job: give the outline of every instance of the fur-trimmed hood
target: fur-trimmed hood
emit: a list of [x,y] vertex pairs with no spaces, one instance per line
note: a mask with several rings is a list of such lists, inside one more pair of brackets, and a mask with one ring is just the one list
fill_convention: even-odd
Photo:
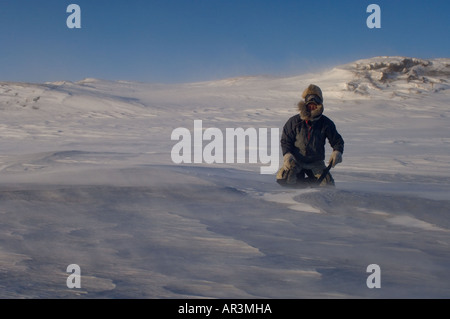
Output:
[[319,105],[317,105],[317,108],[311,112],[307,109],[305,101],[300,101],[298,104],[298,109],[302,120],[310,121],[314,121],[319,119],[322,115],[324,109],[323,104]]
[[318,107],[317,108],[311,112],[307,109],[305,100],[308,95],[316,95],[323,101],[323,96],[322,93],[321,89],[317,86],[313,84],[311,84],[303,91],[302,96],[303,100],[298,103],[298,109],[300,113],[301,120],[314,121],[320,118],[323,113],[324,109],[323,102],[321,104],[316,106]]

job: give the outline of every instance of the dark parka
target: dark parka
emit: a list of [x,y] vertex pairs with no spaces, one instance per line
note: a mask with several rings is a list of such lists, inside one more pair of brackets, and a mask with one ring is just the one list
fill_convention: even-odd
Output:
[[321,114],[318,119],[310,120],[303,120],[299,113],[289,119],[284,126],[281,139],[282,154],[291,153],[295,157],[298,162],[309,163],[325,160],[325,143],[327,138],[333,149],[343,153],[344,147],[344,141],[340,134],[337,132],[335,124],[327,117]]

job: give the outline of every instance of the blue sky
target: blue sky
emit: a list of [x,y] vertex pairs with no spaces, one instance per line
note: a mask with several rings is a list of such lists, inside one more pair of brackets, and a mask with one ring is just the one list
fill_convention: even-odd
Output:
[[[0,81],[42,82],[64,80],[76,81],[88,77],[105,79],[171,83],[209,80],[246,75],[292,75],[319,70],[359,59],[382,55],[399,55],[425,58],[450,57],[449,24],[450,1],[436,0],[391,0],[387,1],[373,0],[317,0],[313,1],[291,0],[109,0],[0,0]],[[381,29],[368,29],[366,7],[373,2],[381,7]],[[66,7],[73,3],[81,6],[81,29],[68,29]]]

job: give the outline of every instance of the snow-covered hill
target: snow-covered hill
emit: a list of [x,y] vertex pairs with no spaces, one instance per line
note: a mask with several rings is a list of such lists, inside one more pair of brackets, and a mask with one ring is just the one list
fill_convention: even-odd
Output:
[[[176,297],[253,298],[355,297],[359,298],[430,297],[449,298],[450,282],[446,273],[450,263],[450,200],[450,126],[450,58],[427,60],[404,57],[377,57],[346,64],[320,73],[281,78],[264,76],[244,77],[186,84],[156,84],[88,79],[77,82],[58,82],[37,84],[0,82],[0,272],[0,297],[91,297],[171,298]],[[289,190],[278,187],[274,175],[260,175],[260,163],[174,164],[171,157],[173,129],[181,127],[193,132],[195,120],[202,120],[204,128],[281,128],[287,119],[294,114],[303,89],[310,83],[318,84],[324,92],[325,114],[332,118],[346,142],[343,163],[332,170],[337,189]],[[82,289],[67,289],[65,268],[70,264],[79,264],[82,272]],[[377,263],[381,269],[382,289],[368,289],[366,266]]]

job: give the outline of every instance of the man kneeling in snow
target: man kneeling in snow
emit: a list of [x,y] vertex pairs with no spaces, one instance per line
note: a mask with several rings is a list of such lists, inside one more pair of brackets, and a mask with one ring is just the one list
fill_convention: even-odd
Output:
[[[302,95],[303,100],[298,103],[299,114],[292,117],[288,120],[284,126],[281,139],[281,146],[284,159],[284,163],[277,174],[277,180],[281,185],[288,186],[302,185],[306,181],[316,181],[322,174],[326,167],[324,162],[325,158],[325,143],[327,138],[333,150],[329,162],[333,167],[342,161],[342,155],[344,148],[344,141],[340,134],[337,132],[335,124],[327,117],[322,114],[324,109],[322,91],[318,86],[311,84],[304,91]],[[334,180],[329,172],[319,186],[329,185],[334,186]]]

